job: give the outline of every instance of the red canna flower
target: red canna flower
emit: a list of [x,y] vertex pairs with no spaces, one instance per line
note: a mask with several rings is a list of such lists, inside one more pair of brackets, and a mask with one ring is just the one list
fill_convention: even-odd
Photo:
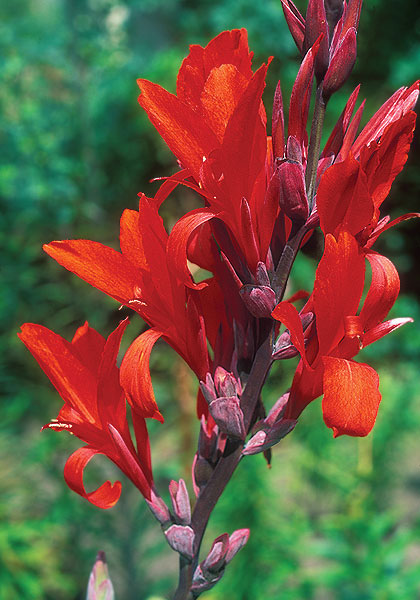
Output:
[[353,235],[341,230],[337,239],[331,234],[327,234],[324,253],[317,269],[313,293],[301,314],[313,312],[315,319],[307,336],[308,341],[306,350],[301,322],[295,308],[287,302],[280,303],[271,314],[291,331],[292,341],[302,356],[293,381],[285,418],[296,419],[308,404],[323,393],[323,413],[326,424],[334,430],[334,436],[345,434],[356,436],[366,436],[373,427],[381,398],[378,388],[379,379],[375,371],[368,365],[351,360],[361,349],[413,319],[407,318],[393,319],[382,323],[395,301],[399,290],[399,279],[395,268],[389,260],[375,253],[368,255],[372,271],[372,280],[362,308],[357,314],[364,287],[365,269],[365,257]]
[[[139,410],[132,410],[132,416],[137,449],[133,445],[127,420],[125,395],[119,381],[119,370],[115,364],[122,335],[128,323],[127,318],[105,339],[86,323],[77,329],[71,343],[41,325],[26,323],[18,335],[37,361],[65,402],[56,419],[52,419],[44,428],[70,432],[87,444],[73,453],[66,462],[63,475],[69,487],[93,504],[101,508],[109,508],[115,505],[121,493],[121,483],[106,482],[93,492],[86,492],[83,482],[83,471],[93,456],[103,454],[113,461],[141,492],[146,499],[150,499],[153,481],[148,433],[144,417]],[[154,417],[163,420],[156,405]]]
[[[139,211],[125,210],[120,222],[120,237],[121,253],[98,242],[87,240],[75,240],[55,241],[44,246],[44,250],[60,264],[89,283],[137,312],[152,327],[133,342],[126,355],[121,366],[122,381],[131,405],[138,408],[145,416],[154,417],[156,406],[148,366],[148,360],[154,344],[161,336],[182,356],[199,378],[203,378],[210,368],[204,321],[197,292],[186,288],[167,264],[167,248],[168,236],[154,200],[142,195],[139,204]],[[200,409],[202,413],[204,403]]]

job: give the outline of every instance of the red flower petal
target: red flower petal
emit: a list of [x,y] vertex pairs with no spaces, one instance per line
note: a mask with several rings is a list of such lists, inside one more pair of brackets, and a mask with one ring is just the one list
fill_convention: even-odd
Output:
[[279,303],[272,312],[272,317],[284,324],[287,329],[289,329],[291,340],[293,344],[299,352],[306,367],[310,369],[306,356],[305,346],[302,323],[297,309],[289,301],[285,301]]
[[400,288],[400,282],[397,270],[391,261],[382,255],[371,252],[366,255],[372,270],[372,278],[368,293],[360,313],[360,318],[363,322],[364,330],[367,331],[383,321],[394,304],[398,296]]
[[71,342],[74,354],[79,357],[81,363],[91,371],[95,378],[97,377],[101,356],[105,345],[105,338],[85,322],[85,324],[77,329]]
[[391,332],[408,323],[413,322],[413,318],[395,318],[379,324],[374,327],[365,334],[363,340],[363,345],[366,346],[380,339]]
[[156,403],[152,385],[149,364],[150,355],[153,347],[157,340],[162,336],[162,332],[154,329],[149,329],[138,337],[129,347],[122,361],[120,369],[120,381],[129,401],[130,405],[144,417],[154,418],[162,422],[164,420],[160,412]]
[[134,297],[134,288],[138,286],[141,274],[140,270],[136,268],[119,252],[98,242],[87,240],[68,240],[64,241],[55,241],[43,246],[44,250],[61,265],[101,291],[111,296],[121,303],[126,303]]
[[414,131],[416,119],[416,114],[412,111],[409,112],[396,121],[392,123],[386,128],[378,141],[374,141],[368,146],[362,147],[360,157],[360,163],[367,176],[369,189],[374,201],[376,207],[380,206],[388,194],[395,178],[402,169],[407,159]]
[[109,336],[102,354],[98,377],[98,387],[97,398],[98,412],[105,432],[108,423],[112,422],[118,430],[123,431],[126,427],[126,406],[119,378],[119,370],[116,363],[122,336],[129,322],[128,318],[125,318]]
[[22,327],[18,336],[32,354],[65,402],[77,411],[89,424],[95,424],[98,419],[96,404],[96,391],[97,387],[96,380],[90,370],[83,365],[75,354],[72,345],[60,336],[40,325],[25,323]]
[[216,217],[217,213],[210,209],[197,209],[188,213],[178,220],[174,226],[169,237],[167,249],[167,256],[168,268],[171,273],[174,273],[183,284],[189,287],[197,289],[201,289],[207,285],[206,283],[195,284],[193,280],[187,264],[187,250],[190,238],[195,229],[199,227],[204,223]]
[[113,507],[117,502],[120,496],[121,490],[121,483],[118,481],[113,484],[108,480],[96,490],[92,492],[86,492],[83,483],[83,472],[88,463],[94,455],[104,453],[88,446],[86,446],[77,450],[70,456],[65,465],[64,470],[64,477],[68,486],[77,493],[99,508],[106,509]]
[[371,222],[373,215],[373,203],[368,190],[367,179],[359,164],[350,154],[345,161],[333,165],[325,171],[321,178],[316,199],[321,228],[324,233],[335,233],[340,227],[355,235]]
[[325,250],[317,269],[313,295],[314,310],[316,317],[316,326],[319,343],[319,355],[327,355],[333,349],[344,335],[344,317],[356,314],[364,286],[365,262],[364,255],[360,253],[358,244],[353,236],[344,231],[339,234],[338,242],[331,234],[327,234],[325,242]]
[[344,359],[329,357],[323,357],[324,369],[324,395],[322,406],[324,420],[327,426],[333,429],[334,437],[344,434],[361,437],[366,436],[371,430],[375,422],[381,398],[379,390],[379,377],[375,370],[368,365]]
[[208,156],[211,151],[219,146],[218,140],[203,117],[181,101],[175,96],[159,86],[143,79],[137,81],[142,93],[139,97],[139,103],[146,111],[150,120],[175,156],[179,159],[183,166],[189,168],[194,177],[198,181],[203,158]]

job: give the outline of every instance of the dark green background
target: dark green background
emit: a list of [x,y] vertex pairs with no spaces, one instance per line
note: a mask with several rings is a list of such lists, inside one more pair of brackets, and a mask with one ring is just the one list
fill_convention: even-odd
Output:
[[[67,434],[39,433],[41,426],[57,414],[62,402],[15,335],[24,321],[40,323],[67,337],[86,319],[106,336],[122,317],[114,302],[60,268],[41,251],[42,242],[83,236],[117,246],[119,216],[125,207],[136,208],[138,191],[153,195],[157,185],[148,183],[151,177],[173,173],[176,163],[137,104],[136,77],[145,77],[173,91],[177,70],[191,43],[205,43],[223,29],[246,26],[257,66],[270,55],[277,57],[270,67],[265,101],[269,114],[273,89],[279,77],[287,99],[298,68],[297,51],[285,25],[279,1],[83,0],[16,0],[0,7],[0,42],[2,65],[0,145],[1,248],[0,343],[2,410],[0,437],[0,599],[66,600],[83,598],[88,575],[97,550],[106,550],[118,600],[138,600],[168,597],[176,579],[177,561],[135,489],[124,479],[121,501],[110,512],[96,509],[70,491],[62,479],[63,462],[79,442]],[[244,459],[211,521],[207,547],[219,533],[250,526],[251,538],[208,599],[261,600],[269,599],[410,600],[420,596],[420,438],[418,225],[412,220],[387,233],[376,247],[395,262],[401,274],[403,294],[391,314],[417,318],[417,322],[392,334],[360,355],[380,371],[383,400],[375,430],[367,439],[333,438],[323,424],[319,401],[312,403],[294,432],[276,448],[270,472],[261,456]],[[330,130],[352,88],[361,81],[363,97],[367,97],[365,121],[398,86],[411,84],[420,74],[420,11],[417,0],[369,0],[363,10],[359,38],[359,59],[350,81],[334,98],[328,111],[326,130]],[[158,401],[166,420],[164,425],[150,424],[156,484],[164,495],[169,479],[188,475],[198,426],[194,417],[194,380],[172,352],[158,344],[151,361]],[[418,134],[408,164],[383,208],[393,216],[418,209],[420,186]],[[311,287],[316,256],[306,251],[293,270],[292,289]],[[264,395],[269,405],[289,384],[294,363],[276,368]],[[197,201],[183,189],[163,210],[168,227]],[[100,459],[86,470],[87,486],[121,476],[112,465]],[[133,317],[126,343],[143,328],[141,321]]]

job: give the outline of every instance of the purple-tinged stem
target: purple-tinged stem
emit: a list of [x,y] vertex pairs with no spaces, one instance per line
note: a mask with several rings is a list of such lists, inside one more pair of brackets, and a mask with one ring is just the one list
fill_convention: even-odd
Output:
[[305,178],[309,208],[309,213],[312,211],[313,204],[316,188],[316,181],[318,164],[322,134],[326,105],[322,95],[322,82],[317,88],[316,95],[313,119],[312,122],[306,169]]

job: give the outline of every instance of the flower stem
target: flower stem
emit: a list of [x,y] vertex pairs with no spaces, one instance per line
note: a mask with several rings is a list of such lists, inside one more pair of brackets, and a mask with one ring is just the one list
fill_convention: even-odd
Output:
[[312,211],[313,204],[316,188],[316,181],[319,156],[322,134],[326,105],[322,95],[322,83],[320,83],[317,88],[316,95],[313,119],[312,122],[306,169],[305,178],[309,208],[309,213]]

